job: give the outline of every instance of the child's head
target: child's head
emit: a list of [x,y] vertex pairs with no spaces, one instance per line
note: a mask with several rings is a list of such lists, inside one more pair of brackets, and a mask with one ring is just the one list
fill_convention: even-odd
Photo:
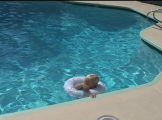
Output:
[[93,74],[90,74],[86,76],[84,82],[86,84],[89,86],[91,87],[89,88],[93,88],[96,87],[99,81],[99,77],[97,75]]

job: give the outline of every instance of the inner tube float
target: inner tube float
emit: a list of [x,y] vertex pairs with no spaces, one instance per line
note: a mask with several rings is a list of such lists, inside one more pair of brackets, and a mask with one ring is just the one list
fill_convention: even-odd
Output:
[[100,94],[104,92],[105,91],[105,87],[103,83],[100,81],[99,82],[97,86],[95,88],[91,89],[90,88],[90,92],[86,93],[85,92],[81,90],[77,90],[77,89],[73,87],[78,84],[84,83],[84,81],[85,77],[74,77],[69,79],[64,83],[64,89],[67,93],[73,97],[77,98],[81,98],[88,97],[92,94]]

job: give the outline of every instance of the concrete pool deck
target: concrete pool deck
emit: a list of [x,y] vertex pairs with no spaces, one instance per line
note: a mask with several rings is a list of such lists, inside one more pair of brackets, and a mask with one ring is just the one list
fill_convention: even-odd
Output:
[[[160,72],[158,76],[152,82],[142,85],[113,92],[103,94],[99,95],[94,99],[90,98],[86,98],[59,104],[30,110],[13,113],[10,114],[0,115],[0,119],[5,120],[97,120],[101,116],[106,115],[110,115],[115,117],[121,120],[162,120],[162,72]],[[162,7],[154,5],[143,3],[136,1],[81,1],[79,2],[101,4],[105,5],[118,6],[127,7],[137,11],[145,15],[151,10],[162,9]],[[162,51],[162,28],[155,25],[150,27],[143,30],[139,34],[144,40],[158,49]],[[157,18],[162,21],[162,13],[157,13]],[[159,26],[162,26],[162,24],[159,23]]]

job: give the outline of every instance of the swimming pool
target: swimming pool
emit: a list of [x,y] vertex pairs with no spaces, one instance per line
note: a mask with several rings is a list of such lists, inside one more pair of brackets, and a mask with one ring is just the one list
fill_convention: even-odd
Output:
[[[139,36],[139,31],[151,25],[152,24],[139,14],[129,11],[113,9],[97,8],[72,5],[54,1],[42,2],[27,2],[23,1],[15,2],[9,2],[1,1],[0,16],[1,21],[0,41],[1,57],[0,61],[1,66],[0,71],[1,76],[0,81],[0,113],[2,114],[24,110],[72,100],[76,99],[66,94],[63,89],[64,82],[69,78],[75,76],[82,76],[91,73],[98,74],[102,82],[104,82],[107,88],[106,92],[113,91],[146,83],[154,79],[154,78],[162,69],[162,57],[161,52],[157,51],[142,41]],[[119,22],[119,16],[121,20]]]

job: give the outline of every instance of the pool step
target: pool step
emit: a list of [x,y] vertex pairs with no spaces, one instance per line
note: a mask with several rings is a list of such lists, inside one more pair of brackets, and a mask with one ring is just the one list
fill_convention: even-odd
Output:
[[161,38],[162,32],[162,23],[157,23],[157,24],[145,29],[140,32],[140,37],[145,41],[151,45],[155,47],[161,51],[162,51],[162,36]]

